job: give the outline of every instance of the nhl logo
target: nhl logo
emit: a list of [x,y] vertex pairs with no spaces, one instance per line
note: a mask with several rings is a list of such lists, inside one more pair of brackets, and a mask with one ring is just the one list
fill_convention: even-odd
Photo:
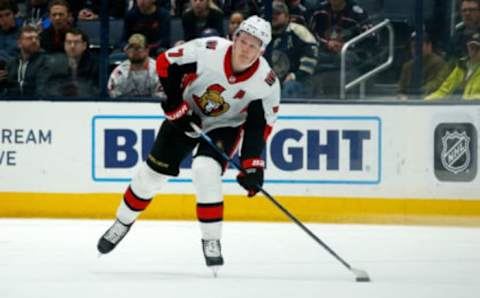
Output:
[[469,168],[471,160],[470,143],[470,138],[464,130],[461,134],[457,131],[452,132],[446,131],[445,135],[442,138],[442,142],[441,161],[444,168],[453,174],[457,174],[462,172]]

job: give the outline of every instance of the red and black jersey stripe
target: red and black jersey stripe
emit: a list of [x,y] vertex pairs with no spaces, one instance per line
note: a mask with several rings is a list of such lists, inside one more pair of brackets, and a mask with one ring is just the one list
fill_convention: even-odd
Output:
[[191,63],[180,65],[176,63],[170,63],[168,59],[167,60],[167,55],[183,55],[183,51],[177,51],[179,52],[169,53],[163,53],[158,57],[156,63],[157,71],[161,83],[167,96],[167,101],[161,103],[165,111],[169,111],[179,106],[183,100],[183,93],[182,84],[184,75],[191,73],[196,73],[197,67],[197,63]]

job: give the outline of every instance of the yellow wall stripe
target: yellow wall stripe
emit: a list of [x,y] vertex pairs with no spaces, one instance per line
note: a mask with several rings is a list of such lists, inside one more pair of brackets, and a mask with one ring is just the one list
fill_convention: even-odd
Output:
[[[279,196],[275,198],[301,220],[307,222],[338,223],[406,224],[480,226],[480,200],[406,199],[346,198],[332,198]],[[117,207],[122,197],[122,194],[72,194],[0,192],[0,217],[23,218],[113,218]],[[225,196],[225,220],[248,221],[289,221],[267,198],[259,196],[253,199],[242,196],[232,196]],[[170,194],[156,196],[153,202],[141,216],[145,219],[195,220],[195,199],[193,195]]]

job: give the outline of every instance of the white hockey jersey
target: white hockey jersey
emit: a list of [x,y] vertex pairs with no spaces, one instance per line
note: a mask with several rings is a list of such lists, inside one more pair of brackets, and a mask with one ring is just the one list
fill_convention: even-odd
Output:
[[[207,132],[218,127],[235,127],[244,123],[247,118],[247,108],[252,101],[261,100],[266,124],[266,130],[271,130],[279,108],[280,100],[280,88],[279,81],[264,58],[260,57],[251,67],[241,74],[234,74],[231,68],[231,61],[232,41],[217,37],[206,38],[196,39],[168,50],[157,59],[157,72],[161,78],[169,78],[177,76],[174,72],[178,71],[181,75],[164,85],[167,96],[167,101],[187,101],[190,107],[202,120],[202,129]],[[181,84],[175,84],[176,80],[181,80]],[[176,88],[181,90],[171,90]]]

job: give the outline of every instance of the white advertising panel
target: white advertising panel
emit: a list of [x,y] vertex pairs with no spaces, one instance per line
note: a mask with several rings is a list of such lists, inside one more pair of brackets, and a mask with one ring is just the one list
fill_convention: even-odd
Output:
[[[285,105],[281,107],[277,122],[269,138],[264,156],[266,160],[265,187],[273,194],[308,196],[386,198],[429,198],[480,199],[480,179],[477,171],[479,150],[477,144],[480,110],[479,106],[304,105]],[[46,102],[0,102],[0,192],[52,192],[63,193],[123,192],[138,164],[146,157],[164,118],[159,105],[151,103]],[[191,156],[183,162],[180,176],[169,180],[165,193],[193,193],[190,170]],[[236,170],[232,168],[224,176],[224,191],[228,194],[242,194],[243,190],[235,182]]]

